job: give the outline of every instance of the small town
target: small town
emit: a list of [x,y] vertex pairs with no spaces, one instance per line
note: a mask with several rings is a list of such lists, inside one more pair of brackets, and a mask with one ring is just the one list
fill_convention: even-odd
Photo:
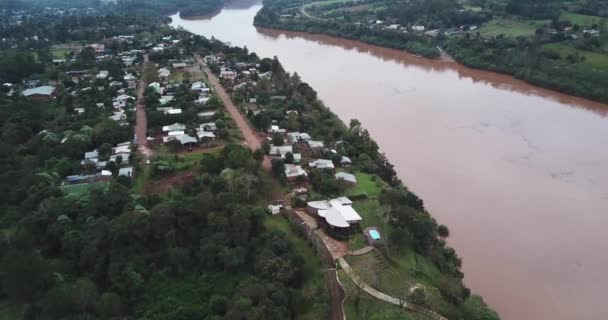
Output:
[[[0,0],[0,320],[204,320],[493,320],[597,318],[601,289],[588,285],[602,273],[601,235],[604,182],[606,119],[606,74],[608,7],[604,0],[388,0],[120,0]],[[578,230],[572,229],[572,219],[579,219]],[[562,309],[567,296],[572,308]]]
[[[135,214],[153,221],[169,213],[160,213],[168,204],[175,215],[183,211],[174,197],[191,197],[193,190],[206,190],[198,196],[217,198],[199,208],[186,209],[196,216],[202,208],[211,224],[214,210],[222,210],[235,217],[251,203],[261,207],[268,232],[287,233],[287,245],[297,247],[306,257],[305,270],[298,281],[318,294],[308,298],[310,303],[297,308],[298,312],[335,319],[344,317],[345,311],[341,301],[351,294],[366,295],[370,309],[383,303],[427,319],[446,319],[432,309],[433,299],[441,299],[437,293],[391,262],[389,241],[385,232],[393,230],[390,205],[408,204],[423,212],[422,201],[401,187],[392,168],[356,119],[347,127],[318,100],[315,92],[295,74],[286,73],[277,59],[260,58],[245,49],[234,47],[180,30],[162,27],[154,32],[124,32],[144,26],[127,25],[94,30],[105,35],[85,41],[60,42],[36,35],[3,40],[5,44],[14,47],[39,43],[45,48],[25,62],[33,71],[11,70],[2,86],[4,99],[49,109],[46,125],[31,136],[44,145],[46,172],[50,173],[47,188],[57,188],[60,203],[90,212],[89,221]],[[135,294],[112,284],[101,297],[107,307]],[[99,18],[93,9],[53,10],[46,8],[43,14],[48,17],[78,16]],[[48,224],[61,224],[65,232],[80,223],[86,223],[86,215],[64,213]],[[163,279],[182,278],[184,273],[172,262],[165,271],[147,271]],[[16,29],[38,16],[30,12],[3,13],[11,17],[22,16],[26,21],[9,19],[9,24]],[[145,276],[143,270],[124,260],[116,269]],[[98,287],[88,278],[72,285],[57,282],[54,286],[74,290],[81,285]],[[242,263],[237,261],[205,267],[201,270],[231,270]],[[237,260],[239,250],[249,247],[227,239],[222,242],[234,251],[230,256]],[[222,253],[204,245],[199,249],[187,249],[208,258]],[[150,278],[146,297],[164,293],[153,288],[158,280]],[[275,279],[273,273],[261,273],[272,281],[289,282],[297,275]],[[117,315],[134,309],[121,307],[100,313]],[[201,229],[186,231],[199,240],[203,229],[213,227],[201,225]],[[89,268],[84,265],[56,272],[72,273]],[[91,300],[80,312],[102,307]],[[32,306],[34,313],[47,309],[42,301]],[[411,252],[394,259],[408,259],[417,253]],[[163,313],[147,305],[146,313]],[[327,276],[321,272],[322,267],[333,269]],[[447,236],[447,227],[441,226],[442,236]],[[37,60],[41,54],[48,58],[45,62]],[[192,199],[187,206],[196,205],[199,200]],[[255,225],[255,213],[247,223]],[[58,316],[65,311],[47,311]],[[457,274],[451,285],[459,285]],[[53,255],[50,245],[44,254]],[[166,264],[160,256],[155,263]],[[179,246],[161,250],[176,251]],[[189,246],[180,235],[182,246]],[[211,239],[193,243],[216,242]],[[350,281],[346,288],[340,281]]]

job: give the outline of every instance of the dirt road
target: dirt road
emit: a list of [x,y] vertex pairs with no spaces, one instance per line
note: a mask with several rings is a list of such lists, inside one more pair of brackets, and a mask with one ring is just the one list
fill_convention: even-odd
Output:
[[[147,160],[152,154],[152,150],[148,148],[147,143],[147,118],[145,110],[144,101],[144,93],[148,85],[142,76],[139,81],[138,86],[137,96],[136,113],[136,121],[135,134],[137,141],[139,150],[143,156],[143,160]],[[147,64],[149,63],[147,54],[144,54],[144,62],[142,68],[142,74],[143,76],[143,71]]]
[[230,115],[238,126],[244,137],[246,144],[253,150],[257,149],[261,147],[261,143],[260,139],[236,106],[232,101],[229,94],[228,94],[220,83],[217,77],[213,74],[199,55],[194,55],[197,62],[201,65],[211,84],[216,95],[221,99]]

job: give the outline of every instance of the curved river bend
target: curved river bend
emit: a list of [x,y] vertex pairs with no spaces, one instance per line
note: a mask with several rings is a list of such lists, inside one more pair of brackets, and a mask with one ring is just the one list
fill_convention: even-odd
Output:
[[263,57],[278,56],[287,70],[296,72],[316,90],[327,105],[345,121],[356,117],[367,128],[391,161],[405,184],[420,195],[439,222],[448,225],[452,232],[451,243],[463,258],[467,285],[477,292],[507,320],[535,320],[608,319],[608,310],[603,302],[607,285],[608,255],[606,251],[608,216],[608,106],[537,88],[505,76],[466,68],[451,62],[426,60],[401,52],[323,36],[256,29],[252,24],[254,15],[262,6],[258,3],[235,2],[214,16],[198,20],[184,20],[174,15],[172,24],[196,33],[248,48]]

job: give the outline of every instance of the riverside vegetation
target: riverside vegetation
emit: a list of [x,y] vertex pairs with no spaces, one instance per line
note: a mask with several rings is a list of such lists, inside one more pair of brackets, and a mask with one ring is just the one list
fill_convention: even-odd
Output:
[[[460,259],[441,237],[450,233],[429,215],[421,199],[401,184],[392,166],[356,119],[346,126],[318,100],[316,92],[295,74],[286,73],[277,59],[262,59],[247,50],[166,27],[166,6],[133,8],[137,1],[106,5],[91,2],[66,14],[59,1],[56,8],[40,10],[34,2],[14,2],[15,9],[3,12],[1,35],[8,40],[0,44],[0,82],[4,83],[0,97],[0,156],[2,197],[0,215],[0,318],[12,319],[326,319],[329,299],[318,259],[284,220],[269,217],[262,205],[269,201],[274,183],[262,167],[263,152],[231,143],[214,153],[174,155],[161,159],[176,170],[151,173],[134,152],[128,159],[109,161],[103,169],[111,173],[108,179],[79,189],[64,183],[66,177],[96,170],[82,161],[82,154],[96,148],[107,159],[114,145],[131,140],[136,115],[128,108],[124,120],[107,119],[113,113],[112,100],[119,90],[94,74],[103,69],[129,94],[136,94],[126,86],[125,72],[141,76],[142,53],[150,43],[159,43],[168,38],[178,40],[177,50],[168,50],[168,55],[223,55],[226,67],[246,63],[258,64],[263,72],[271,71],[272,78],[257,81],[257,85],[233,91],[233,98],[255,96],[265,110],[249,117],[255,127],[265,130],[274,119],[285,119],[286,110],[297,110],[299,115],[286,118],[282,126],[309,132],[329,145],[342,141],[339,154],[353,158],[353,170],[370,181],[364,189],[375,196],[373,204],[382,206],[388,236],[387,257],[411,256],[430,272],[403,269],[428,284],[435,293],[427,305],[450,319],[493,320],[499,317],[463,285]],[[56,86],[54,99],[39,102],[19,94],[32,80]],[[144,186],[158,184],[187,169],[196,177],[161,193],[146,192]],[[313,191],[320,196],[334,196],[343,188],[323,175],[312,177]],[[417,315],[376,309],[372,319],[410,319]],[[127,161],[135,167],[135,179],[117,174],[122,161]],[[117,55],[123,52],[136,52],[135,64],[128,66]],[[100,59],[89,44],[110,40]],[[94,75],[77,81],[72,73]],[[67,49],[82,44],[81,50]]]
[[308,0],[264,0],[264,6],[256,15],[254,23],[258,26],[287,30],[319,33],[356,40],[376,45],[405,50],[431,58],[439,57],[441,47],[460,63],[476,68],[510,74],[536,85],[608,103],[608,93],[605,89],[608,85],[608,2],[601,0],[579,0],[575,1],[555,0],[427,0],[423,1],[377,0],[312,1]]

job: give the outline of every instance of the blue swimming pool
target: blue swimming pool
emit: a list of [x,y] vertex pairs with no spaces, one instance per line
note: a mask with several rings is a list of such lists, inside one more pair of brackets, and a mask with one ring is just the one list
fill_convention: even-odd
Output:
[[378,231],[376,230],[370,230],[369,233],[372,239],[374,240],[378,240],[380,239],[380,235]]

